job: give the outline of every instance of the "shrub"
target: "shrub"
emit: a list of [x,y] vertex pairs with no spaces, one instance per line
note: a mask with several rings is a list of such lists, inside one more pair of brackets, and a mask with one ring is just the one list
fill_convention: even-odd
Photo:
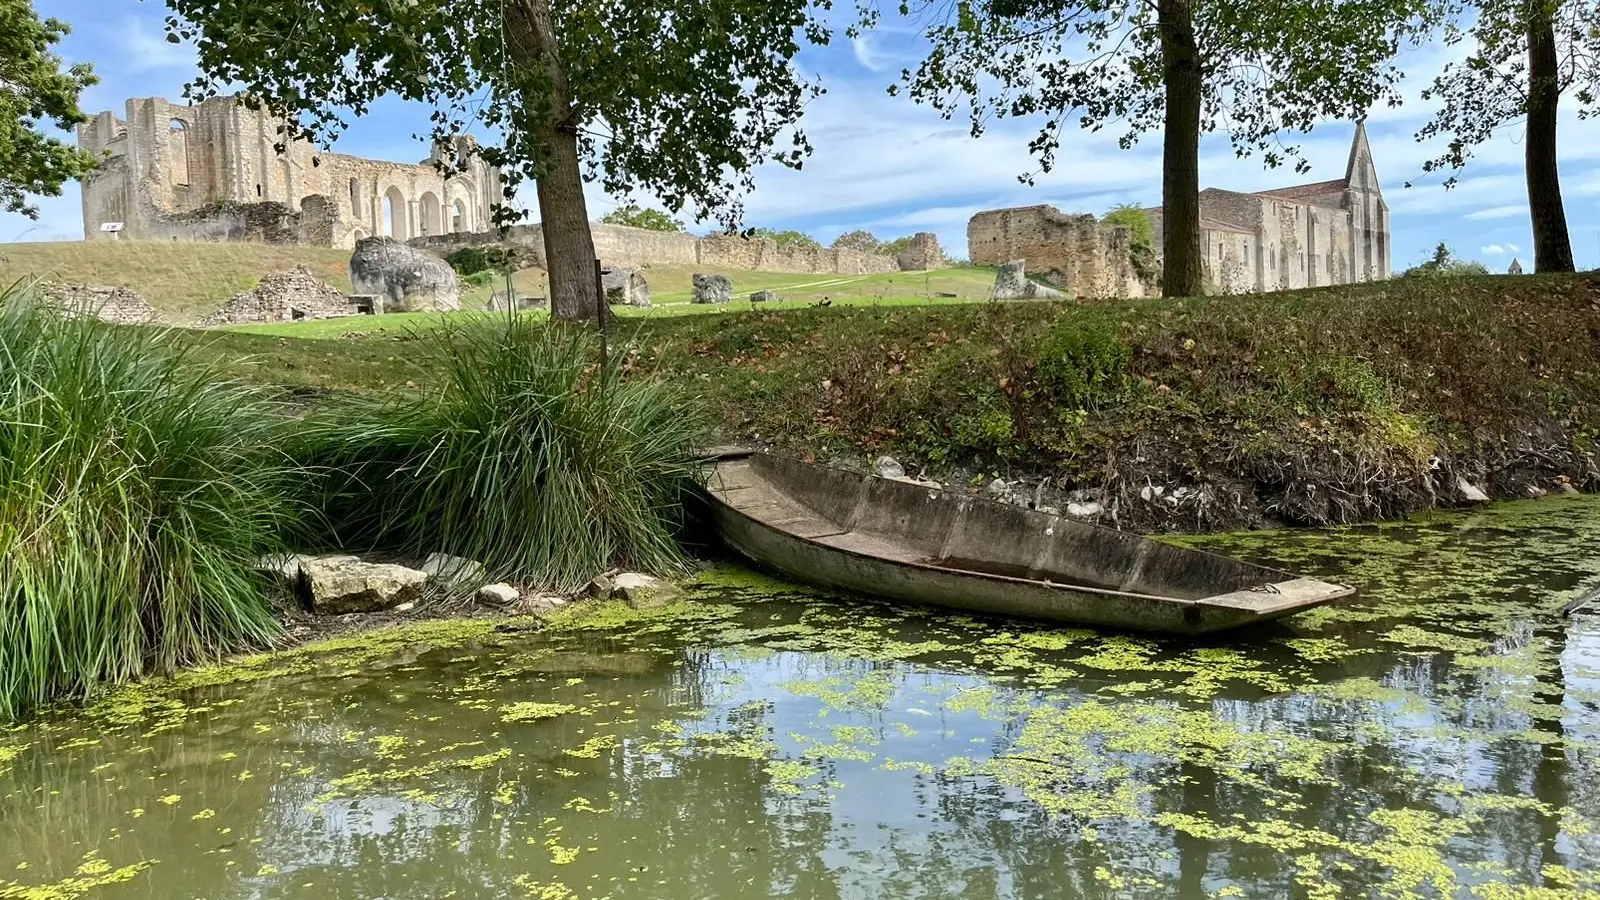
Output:
[[1102,220],[1103,224],[1130,228],[1131,242],[1130,261],[1137,275],[1145,282],[1152,283],[1159,280],[1161,274],[1156,245],[1156,237],[1149,213],[1139,206],[1131,204],[1120,204],[1108,211]]
[[446,256],[446,260],[459,275],[469,277],[484,272],[503,272],[511,266],[511,255],[504,247],[490,245],[486,246],[470,246],[457,249]]
[[591,337],[567,326],[509,316],[449,326],[429,334],[443,354],[442,391],[429,399],[350,399],[312,429],[307,453],[329,471],[323,505],[337,541],[348,549],[387,549],[414,555],[441,551],[482,561],[491,577],[554,590],[572,590],[608,567],[630,567],[667,575],[684,570],[685,560],[675,538],[685,492],[697,470],[697,453],[707,433],[702,408],[676,387],[646,379],[623,379],[617,362],[596,373]]
[[112,328],[89,318],[62,318],[15,289],[0,294],[0,718],[13,716],[56,699],[85,697],[104,685],[207,660],[236,649],[267,644],[278,634],[263,581],[250,569],[253,559],[276,550],[297,509],[290,498],[292,468],[271,450],[280,440],[280,418],[268,404],[171,350],[163,334],[150,328]]
[[1059,402],[1075,408],[1096,409],[1117,399],[1126,386],[1130,350],[1118,337],[1113,319],[1109,316],[1080,313],[1059,317],[1039,347],[1037,379]]
[[663,211],[642,207],[631,203],[617,207],[600,219],[603,224],[617,225],[663,232],[684,232],[684,225]]

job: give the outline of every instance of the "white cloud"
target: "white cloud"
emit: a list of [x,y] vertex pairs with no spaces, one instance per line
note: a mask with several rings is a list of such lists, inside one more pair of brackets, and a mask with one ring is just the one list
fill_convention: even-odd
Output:
[[1466,214],[1464,218],[1475,221],[1486,221],[1527,215],[1527,208],[1525,204],[1508,204],[1474,211]]
[[1496,243],[1487,245],[1480,248],[1480,252],[1484,255],[1495,256],[1501,256],[1514,254],[1520,252],[1519,246],[1512,244],[1500,244]]
[[120,48],[117,58],[128,72],[138,73],[164,69],[193,69],[196,65],[195,47],[186,43],[172,43],[168,41],[164,31],[139,18],[124,17],[116,29],[113,38]]
[[856,61],[859,65],[871,72],[878,73],[885,71],[887,65],[878,53],[869,34],[862,34],[851,39],[853,54]]

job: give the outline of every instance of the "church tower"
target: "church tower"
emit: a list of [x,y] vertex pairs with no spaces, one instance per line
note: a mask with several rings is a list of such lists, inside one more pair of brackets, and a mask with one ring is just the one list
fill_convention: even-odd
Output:
[[1383,197],[1363,120],[1357,124],[1347,166],[1345,198],[1344,202],[1351,221],[1351,248],[1357,281],[1385,279],[1391,276],[1389,210]]

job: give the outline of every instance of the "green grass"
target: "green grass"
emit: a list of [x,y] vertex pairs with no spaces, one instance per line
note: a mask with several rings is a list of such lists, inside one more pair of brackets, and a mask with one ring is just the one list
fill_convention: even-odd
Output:
[[[800,275],[764,272],[722,272],[734,280],[734,301],[725,305],[694,304],[691,300],[693,267],[653,267],[643,270],[652,287],[652,308],[612,307],[619,318],[630,320],[740,312],[802,309],[818,305],[884,307],[959,304],[987,301],[995,273],[990,268],[957,268],[937,271],[856,276]],[[343,338],[361,334],[396,333],[489,315],[475,310],[487,301],[488,291],[480,289],[463,294],[461,313],[410,313],[322,320],[228,326],[226,330],[254,334],[316,339]],[[516,289],[530,296],[547,295],[543,270],[525,270],[516,274]],[[773,290],[781,299],[757,304],[748,301],[750,292]],[[525,315],[540,317],[546,313],[533,310]]]
[[[837,304],[827,309],[731,308],[714,315],[663,315],[621,320],[610,331],[614,351],[642,370],[691,386],[718,415],[720,440],[771,443],[804,456],[895,454],[939,472],[961,467],[995,475],[1019,470],[1050,475],[1057,486],[1099,488],[1109,496],[1137,497],[1145,479],[1182,483],[1203,482],[1290,521],[1333,522],[1400,514],[1434,501],[1427,485],[1435,457],[1475,478],[1504,468],[1548,487],[1559,472],[1587,484],[1582,462],[1600,441],[1600,277],[1583,275],[1404,280],[1261,295],[1075,303]],[[260,382],[357,391],[427,391],[445,364],[439,342],[419,331],[331,341],[237,335],[195,335],[217,359],[252,347],[261,351],[234,370]],[[1199,512],[1189,528],[1250,524],[1209,508]],[[1550,445],[1547,461],[1517,456],[1531,433]]]
[[57,699],[86,696],[104,685],[211,659],[231,650],[268,643],[278,631],[262,583],[249,566],[256,557],[279,549],[279,538],[298,516],[290,495],[294,470],[275,449],[282,436],[279,415],[255,393],[246,393],[173,351],[161,332],[146,328],[110,328],[93,320],[60,318],[14,293],[0,297],[0,719]]
[[706,441],[704,409],[683,390],[648,378],[622,378],[622,357],[600,372],[592,342],[580,329],[502,314],[488,320],[450,323],[432,336],[440,352],[438,390],[407,396],[352,398],[331,404],[304,429],[309,467],[330,472],[322,505],[332,540],[351,550],[394,550],[418,557],[437,550],[482,562],[490,579],[571,592],[600,572],[617,566],[671,575],[683,571],[685,559],[674,538],[683,512],[682,496],[697,470],[697,453]]
[[0,283],[7,284],[39,278],[54,281],[128,287],[153,304],[164,321],[173,324],[186,324],[207,316],[233,295],[253,287],[263,276],[304,265],[316,276],[345,292],[351,289],[348,274],[349,250],[248,243],[220,243],[113,241],[18,243],[0,245]]

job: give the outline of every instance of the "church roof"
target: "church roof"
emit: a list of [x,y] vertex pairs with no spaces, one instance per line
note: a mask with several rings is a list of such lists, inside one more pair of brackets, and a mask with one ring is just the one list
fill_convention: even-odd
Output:
[[1349,188],[1348,178],[1340,178],[1321,182],[1298,185],[1258,192],[1257,195],[1292,201],[1307,201],[1318,197],[1341,193]]

